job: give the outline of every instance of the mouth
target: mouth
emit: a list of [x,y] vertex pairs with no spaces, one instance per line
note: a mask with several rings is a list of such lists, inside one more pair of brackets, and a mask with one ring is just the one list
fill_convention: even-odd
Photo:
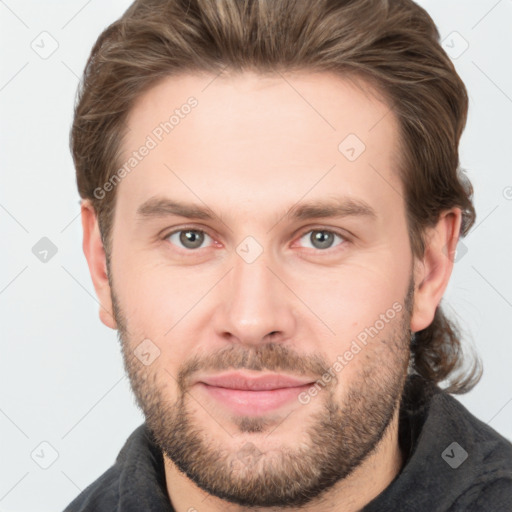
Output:
[[316,381],[310,378],[304,378],[294,377],[282,374],[251,375],[239,372],[231,372],[218,375],[204,377],[198,380],[195,385],[212,400],[227,408],[238,415],[257,416],[276,410],[295,400],[298,404],[298,398],[300,394],[308,389]]

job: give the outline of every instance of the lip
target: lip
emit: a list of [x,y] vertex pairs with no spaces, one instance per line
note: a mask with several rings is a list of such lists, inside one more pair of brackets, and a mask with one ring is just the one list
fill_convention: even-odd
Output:
[[298,378],[280,374],[272,374],[253,376],[237,372],[223,374],[201,378],[196,384],[197,388],[201,390],[211,399],[238,415],[253,416],[259,416],[276,410],[294,401],[299,404],[298,398],[299,394],[307,390],[314,382],[312,379]]
[[207,376],[199,379],[199,382],[212,386],[223,388],[240,390],[261,391],[267,391],[288,388],[294,388],[314,383],[315,379],[294,377],[283,374],[252,375],[240,372],[230,372],[211,376]]

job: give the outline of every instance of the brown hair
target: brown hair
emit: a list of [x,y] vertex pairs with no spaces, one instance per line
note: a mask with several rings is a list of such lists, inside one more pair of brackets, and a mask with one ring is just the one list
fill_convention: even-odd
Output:
[[[467,92],[450,59],[441,47],[437,28],[425,10],[409,0],[136,0],[121,18],[104,30],[92,49],[79,90],[70,140],[80,197],[90,199],[97,214],[107,259],[111,249],[116,187],[100,197],[94,192],[113,177],[118,168],[126,118],[136,99],[161,79],[178,73],[199,71],[217,74],[226,69],[236,72],[252,69],[262,73],[285,71],[326,71],[361,77],[383,94],[399,122],[401,150],[399,171],[403,182],[412,253],[419,258],[424,254],[424,229],[435,225],[443,210],[460,206],[463,216],[461,235],[465,235],[475,221],[471,183],[459,173],[458,143],[466,122],[468,106]],[[480,361],[476,357],[470,369],[464,370],[460,334],[438,306],[432,325],[415,334],[411,347],[416,372],[437,384],[450,377],[447,392],[462,393],[469,391],[481,377]]]

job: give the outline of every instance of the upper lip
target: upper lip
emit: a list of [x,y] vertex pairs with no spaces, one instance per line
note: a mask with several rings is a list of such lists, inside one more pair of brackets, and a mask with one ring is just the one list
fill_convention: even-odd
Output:
[[306,378],[294,377],[283,374],[276,374],[252,375],[246,374],[239,372],[231,372],[203,377],[197,381],[212,386],[234,389],[260,391],[303,386],[315,382],[310,378]]

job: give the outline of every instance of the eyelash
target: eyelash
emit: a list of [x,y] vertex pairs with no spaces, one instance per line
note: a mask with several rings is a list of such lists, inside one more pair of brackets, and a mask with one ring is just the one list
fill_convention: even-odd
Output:
[[[301,249],[312,250],[318,253],[326,253],[330,254],[335,251],[342,249],[349,240],[346,234],[339,231],[321,227],[313,227],[301,232],[297,239],[299,240],[309,233],[316,231],[336,235],[343,240],[335,247],[324,249],[325,250],[319,249],[303,248]],[[184,226],[179,229],[173,230],[162,237],[162,240],[167,241],[174,234],[182,232],[191,231],[198,233],[202,233],[210,237],[214,241],[215,241],[214,237],[210,235],[207,231],[190,226]],[[193,249],[182,248],[178,246],[179,249],[188,253],[198,252],[198,251],[203,248]]]

